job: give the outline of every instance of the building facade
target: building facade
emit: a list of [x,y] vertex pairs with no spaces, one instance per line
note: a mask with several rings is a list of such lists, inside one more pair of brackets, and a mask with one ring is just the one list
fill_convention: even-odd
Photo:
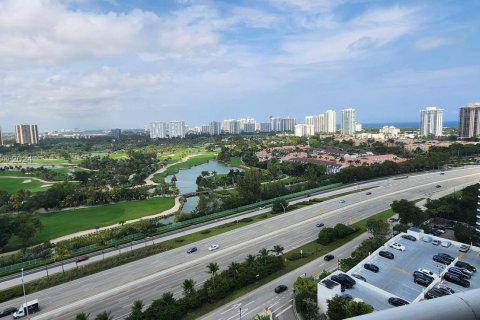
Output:
[[336,131],[336,112],[333,110],[327,110],[324,114],[324,131],[322,132],[329,133],[335,133]]
[[345,135],[353,135],[355,132],[355,128],[356,118],[355,109],[351,108],[347,108],[349,109],[344,109],[340,112],[342,112],[341,127],[341,133]]
[[271,117],[270,120],[271,127],[271,131],[280,132],[294,132],[296,123],[296,119],[289,117],[285,118],[275,117]]
[[260,123],[260,132],[271,132],[272,130],[271,123],[267,122],[265,123]]
[[155,139],[159,139],[168,138],[168,124],[165,122],[152,122],[154,123],[150,123],[149,128],[150,138]]
[[459,119],[459,138],[463,139],[476,137],[480,135],[480,102],[470,103],[465,106],[460,108]]
[[21,124],[15,126],[15,131],[16,143],[23,145],[37,145],[39,140],[38,135],[38,129],[37,125],[33,124],[34,125],[28,124]]
[[212,135],[220,135],[221,133],[221,123],[216,121],[211,121],[209,125],[209,134]]
[[308,137],[314,135],[314,125],[310,124],[296,124],[295,126],[294,135],[298,137]]
[[185,121],[171,121],[170,123],[169,121],[168,132],[168,137],[173,138],[184,138],[186,133],[186,128]]
[[428,107],[420,112],[420,136],[433,136],[437,137],[442,136],[443,130],[443,109],[439,109],[435,107]]
[[3,139],[1,126],[0,128],[0,146],[3,146]]
[[120,129],[112,129],[111,132],[112,137],[115,139],[119,139],[121,138],[122,130]]

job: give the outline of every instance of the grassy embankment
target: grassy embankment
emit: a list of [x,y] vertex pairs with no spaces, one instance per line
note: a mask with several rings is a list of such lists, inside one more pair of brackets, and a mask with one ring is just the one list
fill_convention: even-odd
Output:
[[154,182],[160,182],[161,178],[170,175],[178,173],[178,171],[200,165],[206,163],[215,158],[217,154],[213,152],[209,153],[193,156],[184,162],[179,162],[174,164],[169,167],[163,172],[155,175],[153,179]]
[[[40,220],[43,226],[41,230],[32,241],[32,244],[41,243],[45,241],[82,231],[116,224],[122,221],[132,220],[159,213],[173,207],[175,202],[173,197],[171,198],[155,198],[147,200],[122,202],[114,204],[88,208],[69,210],[40,215]],[[13,237],[7,246],[6,250],[11,250],[19,247],[20,243],[18,239]]]

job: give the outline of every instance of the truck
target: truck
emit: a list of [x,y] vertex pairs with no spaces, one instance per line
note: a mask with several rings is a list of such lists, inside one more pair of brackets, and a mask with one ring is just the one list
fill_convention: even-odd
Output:
[[36,300],[28,301],[28,302],[21,305],[18,309],[13,315],[13,319],[18,319],[27,316],[27,307],[28,309],[28,314],[31,314],[40,311],[38,299],[34,299]]

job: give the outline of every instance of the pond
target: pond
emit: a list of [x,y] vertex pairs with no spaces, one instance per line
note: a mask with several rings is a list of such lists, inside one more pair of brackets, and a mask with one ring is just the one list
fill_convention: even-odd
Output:
[[[203,164],[187,169],[181,170],[175,175],[177,179],[176,185],[180,192],[180,194],[188,193],[197,191],[196,178],[200,176],[202,171],[206,171],[210,172],[210,173],[214,171],[218,174],[227,174],[231,170],[243,170],[236,167],[231,167],[224,164],[216,160],[211,160],[207,163]],[[185,203],[183,207],[182,212],[189,213],[193,211],[196,207],[198,203],[198,197],[189,197]],[[167,176],[164,180],[170,184],[172,176]]]

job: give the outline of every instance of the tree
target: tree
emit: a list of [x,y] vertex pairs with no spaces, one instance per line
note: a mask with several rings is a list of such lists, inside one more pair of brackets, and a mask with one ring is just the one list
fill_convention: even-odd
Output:
[[394,201],[391,205],[392,210],[397,214],[398,212],[401,223],[408,224],[410,223],[416,226],[418,226],[422,223],[427,220],[428,214],[419,208],[412,202],[403,199],[398,201]]
[[241,200],[241,202],[245,204],[249,203],[253,203],[261,199],[262,194],[261,189],[262,191],[261,184],[261,175],[260,170],[252,169],[254,170],[246,170],[243,176],[239,176],[237,183],[237,187]]
[[184,296],[188,300],[195,291],[194,285],[195,287],[195,281],[192,279],[185,279],[182,284],[182,285]]
[[365,314],[372,313],[374,310],[372,306],[364,302],[362,302],[348,301],[345,306],[346,317],[349,318],[359,316]]
[[268,250],[264,248],[262,248],[259,252],[259,257],[264,261],[264,265],[266,265],[268,254],[269,256]]
[[20,214],[15,218],[14,227],[14,232],[22,241],[25,246],[28,244],[35,235],[41,229],[42,225],[39,219],[35,216],[31,214]]
[[275,200],[272,205],[272,212],[274,213],[278,213],[285,212],[288,206],[288,202],[286,200],[282,199],[280,200]]
[[319,233],[317,242],[323,245],[326,245],[330,243],[335,240],[336,234],[335,230],[332,228],[328,227],[323,229],[319,231]]
[[327,300],[328,309],[327,314],[328,318],[331,320],[341,320],[346,318],[346,310],[345,308],[347,300],[344,297],[337,295],[331,299]]
[[207,266],[208,270],[208,273],[212,275],[213,283],[215,286],[215,277],[216,273],[219,269],[219,267],[217,263],[209,263]]
[[258,314],[252,319],[255,320],[269,320],[271,319],[269,315],[265,314]]
[[88,319],[90,315],[91,314],[86,314],[83,312],[78,314],[77,313],[75,320],[88,320]]
[[55,250],[54,257],[54,261],[61,261],[61,263],[63,275],[65,275],[64,266],[64,259],[69,255],[68,248],[61,242],[59,242],[56,247]]
[[11,218],[7,216],[0,216],[0,250],[7,244],[13,233],[12,232],[12,225],[13,223]]
[[135,300],[131,308],[131,313],[124,319],[127,320],[142,320],[143,318],[143,312],[142,312],[144,305],[142,301],[140,300]]
[[369,232],[374,236],[380,235],[381,236],[385,236],[389,234],[390,230],[390,225],[385,220],[381,219],[380,219],[371,218],[367,220],[367,225],[366,223],[367,231]]
[[99,314],[97,314],[96,318],[95,316],[95,320],[113,320],[113,316],[112,316],[110,311],[105,311],[103,312]]
[[282,255],[284,250],[284,249],[285,248],[280,245],[275,245],[273,248],[273,252],[274,250],[275,254],[280,255]]

